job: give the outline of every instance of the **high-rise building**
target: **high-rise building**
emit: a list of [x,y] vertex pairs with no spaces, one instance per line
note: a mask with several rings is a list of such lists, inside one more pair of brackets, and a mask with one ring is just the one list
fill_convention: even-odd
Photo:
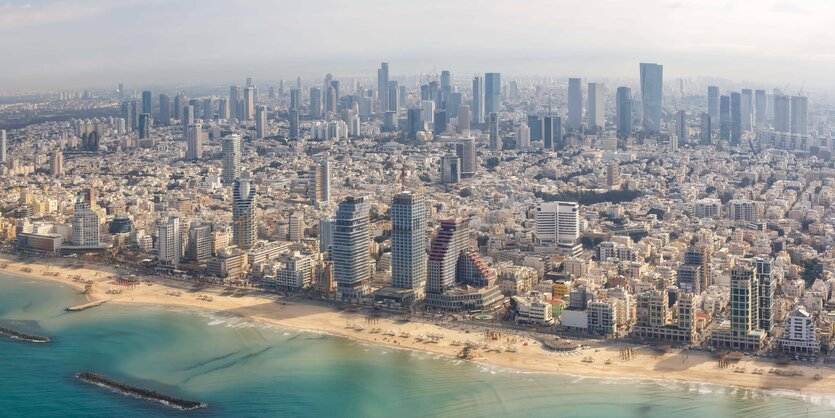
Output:
[[203,141],[203,133],[202,124],[198,123],[192,123],[188,127],[186,159],[189,160],[197,160],[202,158],[203,153],[202,149]]
[[321,253],[325,253],[329,252],[332,246],[333,242],[333,232],[336,224],[335,219],[322,218],[319,223],[319,250]]
[[331,254],[333,261],[333,277],[338,286],[338,291],[344,299],[355,299],[365,296],[369,293],[370,265],[369,202],[363,197],[348,197],[338,206],[333,234],[333,243],[331,247]]
[[236,134],[233,134],[224,138],[222,142],[223,156],[223,182],[226,184],[231,184],[235,182],[235,180],[241,176],[241,140],[240,136]]
[[562,121],[561,117],[548,115],[543,118],[543,145],[545,150],[563,150],[564,148]]
[[458,156],[451,154],[444,155],[441,160],[441,183],[458,183],[461,179],[461,160]]
[[755,267],[741,262],[731,269],[729,309],[730,313],[730,329],[719,328],[712,331],[710,336],[711,344],[715,347],[727,348],[745,351],[756,351],[762,348],[766,334],[760,326],[761,301],[759,294],[761,290],[758,281],[760,274],[755,274]]
[[499,129],[498,114],[495,112],[491,112],[489,115],[489,145],[491,150],[497,151],[502,149],[502,142],[499,136]]
[[96,247],[100,246],[100,217],[97,211],[96,195],[95,191],[92,187],[84,191],[78,193],[74,207],[74,213],[72,219],[72,236],[71,243],[76,246],[87,247]]
[[388,98],[387,107],[388,111],[392,112],[396,115],[399,113],[401,100],[401,93],[397,81],[393,80],[389,82],[389,86],[387,90]]
[[290,139],[298,139],[300,135],[299,120],[299,111],[296,109],[290,109],[289,114],[289,126],[288,135]]
[[707,112],[703,112],[700,116],[700,145],[708,145],[712,144],[712,135],[711,137],[712,129],[712,125],[711,127],[712,119]]
[[741,92],[740,112],[741,118],[741,122],[740,126],[742,131],[744,132],[753,130],[754,122],[753,124],[754,112],[753,90],[749,89],[742,89]]
[[661,121],[663,101],[663,66],[655,63],[640,63],[640,74],[642,109],[642,129],[647,133],[658,133],[661,128]]
[[290,94],[290,104],[289,108],[299,110],[301,106],[301,90],[297,89],[291,89]]
[[529,127],[526,123],[522,122],[518,127],[516,133],[516,149],[527,149],[531,147],[531,131]]
[[214,100],[211,96],[203,99],[201,109],[203,110],[200,112],[196,112],[196,114],[202,114],[202,118],[207,121],[214,119]]
[[632,103],[631,89],[627,87],[618,87],[616,95],[616,122],[617,136],[622,139],[627,138],[632,132],[633,121],[632,114],[633,114]]
[[775,324],[775,318],[774,305],[776,301],[777,278],[773,274],[773,268],[774,258],[767,256],[753,257],[752,265],[757,285],[758,301],[758,327],[766,332],[770,333],[773,329]]
[[767,107],[768,103],[766,94],[765,90],[755,90],[754,95],[754,124],[757,129],[764,129],[767,125]]
[[378,70],[378,104],[379,110],[383,113],[392,109],[390,108],[389,77],[389,63],[383,62]]
[[719,88],[716,86],[708,86],[707,105],[707,112],[712,120],[717,121],[720,119],[720,98]]
[[679,110],[676,114],[676,133],[680,142],[687,142],[689,137],[687,127],[686,112],[683,110]]
[[168,95],[164,94],[159,94],[159,121],[162,125],[167,126],[170,124],[171,114],[171,101]]
[[187,97],[181,92],[175,95],[174,101],[173,114],[174,119],[180,120],[182,119],[183,109],[188,101]]
[[50,176],[57,177],[63,175],[63,154],[60,150],[56,150],[51,156],[50,161]]
[[188,259],[191,260],[200,262],[205,261],[211,258],[213,254],[213,229],[211,224],[199,225],[195,225],[190,226],[188,240],[188,247],[186,253]]
[[576,202],[547,202],[539,205],[536,210],[535,219],[535,233],[537,240],[540,244],[549,244],[572,245],[579,239],[580,233],[579,207]]
[[686,249],[683,258],[683,264],[686,266],[695,266],[699,267],[698,275],[695,284],[695,288],[688,291],[697,294],[702,290],[705,290],[713,284],[710,260],[712,252],[709,246],[705,245],[692,245]]
[[231,118],[241,119],[243,115],[238,115],[239,103],[241,101],[240,92],[240,86],[230,86],[230,95],[229,100],[230,114]]
[[471,121],[474,125],[478,125],[484,123],[485,119],[485,106],[484,101],[485,97],[484,93],[484,78],[477,76],[473,78],[472,89],[472,103],[470,108],[472,116]]
[[142,92],[142,104],[141,102],[142,109],[142,113],[152,114],[152,92],[147,90]]
[[253,120],[255,116],[255,100],[256,102],[255,92],[256,90],[254,86],[249,86],[244,89],[244,111],[243,118],[246,120]]
[[731,136],[731,104],[730,96],[722,95],[720,98],[719,123],[719,130],[720,134],[719,138],[722,140],[730,140]]
[[431,293],[443,293],[453,288],[456,283],[456,272],[459,255],[469,248],[468,225],[467,220],[451,219],[440,221],[440,225],[431,246],[427,263],[427,285],[426,292]]
[[476,151],[475,139],[471,137],[464,137],[456,145],[456,154],[461,160],[461,174],[463,178],[475,176],[478,165]]
[[160,264],[169,267],[176,269],[179,265],[182,252],[182,236],[180,223],[180,219],[175,216],[169,216],[167,220],[158,224],[158,256]]
[[255,119],[256,123],[256,139],[263,139],[266,137],[267,119],[267,111],[265,106],[260,105],[256,107],[256,115]]
[[568,101],[568,129],[575,131],[581,131],[582,129],[583,112],[582,105],[582,80],[579,78],[568,78],[568,91],[567,95]]
[[778,132],[787,133],[791,131],[792,118],[791,117],[792,114],[791,103],[789,96],[778,94],[773,97],[774,105],[774,129]]
[[125,122],[126,131],[130,132],[133,131],[133,124],[132,126],[133,115],[132,114],[133,110],[129,101],[124,101],[121,105],[121,115]]
[[292,242],[301,242],[304,236],[304,220],[303,213],[299,212],[295,212],[289,217],[288,240]]
[[448,123],[447,112],[445,109],[438,109],[434,111],[433,124],[433,134],[439,135],[447,131],[448,127]]
[[419,108],[410,108],[407,112],[406,138],[410,140],[415,140],[417,137],[417,132],[422,131],[422,127],[421,118],[422,110]]
[[255,218],[255,201],[256,191],[251,179],[243,178],[239,178],[234,181],[233,192],[232,243],[242,249],[248,249],[253,247],[257,237],[257,232]]
[[320,205],[329,203],[331,198],[330,163],[327,159],[324,159],[314,167],[313,182],[310,195],[311,201],[314,205]]
[[151,115],[148,113],[141,113],[139,120],[139,139],[145,139],[150,138],[151,132],[151,124],[152,126]]
[[607,186],[612,187],[619,186],[621,182],[621,175],[620,171],[619,164],[616,160],[612,160],[607,166]]
[[427,231],[426,204],[422,195],[406,191],[398,194],[393,197],[391,209],[392,229],[392,242],[391,246],[392,262],[392,286],[401,289],[413,289],[422,294],[426,284],[426,265],[427,261],[426,246]]
[[470,107],[466,105],[459,105],[458,110],[456,132],[461,133],[470,129],[471,127],[471,116]]
[[195,109],[194,105],[188,104],[183,109],[182,126],[183,124],[183,136],[187,138],[188,132],[188,126],[195,123]]
[[588,83],[588,123],[590,128],[602,130],[605,126],[605,86],[601,83]]
[[0,164],[6,163],[7,159],[8,159],[7,154],[8,143],[7,142],[7,135],[6,130],[0,130]]
[[732,92],[730,96],[730,141],[731,145],[737,145],[740,143],[742,131],[742,111],[741,106],[742,102],[740,93],[736,92]]
[[808,135],[808,126],[807,117],[808,113],[807,106],[807,98],[803,96],[791,96],[791,132],[793,134]]
[[485,93],[484,98],[484,109],[485,113],[497,113],[500,111],[501,103],[501,77],[500,73],[486,73],[484,80]]
[[431,100],[421,100],[421,120],[429,124],[434,124],[434,120],[435,102]]
[[317,87],[310,87],[310,114],[311,118],[316,119],[320,119],[322,116],[322,90]]

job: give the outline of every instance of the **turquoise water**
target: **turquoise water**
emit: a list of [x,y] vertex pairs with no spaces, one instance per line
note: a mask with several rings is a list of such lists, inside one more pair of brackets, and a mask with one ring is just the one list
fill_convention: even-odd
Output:
[[[340,417],[413,417],[436,416],[461,417],[481,416],[568,417],[709,417],[835,417],[835,402],[826,397],[768,393],[712,385],[601,380],[549,374],[531,374],[481,366],[437,356],[356,343],[340,338],[278,328],[243,319],[179,308],[106,305],[79,313],[64,313],[63,308],[84,301],[73,289],[50,283],[0,276],[0,322],[53,338],[51,344],[29,344],[0,337],[0,417],[36,416],[87,417],[93,416],[298,417],[317,416]],[[127,382],[208,403],[207,409],[186,412],[123,396],[75,380],[74,373],[90,369]]]

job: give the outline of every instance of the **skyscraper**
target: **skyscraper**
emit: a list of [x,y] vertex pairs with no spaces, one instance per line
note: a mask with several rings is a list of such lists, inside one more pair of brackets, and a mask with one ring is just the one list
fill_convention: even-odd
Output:
[[412,108],[407,110],[407,117],[406,138],[410,140],[415,140],[417,136],[417,132],[422,130],[421,127],[421,118],[422,110],[419,108]]
[[318,119],[322,117],[322,90],[317,87],[310,87],[310,114],[311,118]]
[[320,163],[315,166],[313,178],[313,182],[310,195],[312,203],[315,205],[320,205],[329,203],[331,198],[330,166],[330,162],[326,159],[323,159]]
[[240,94],[240,86],[230,86],[230,93],[229,102],[230,112],[231,118],[235,118],[240,119],[244,115],[238,115],[239,103],[241,101]]
[[152,122],[150,113],[141,113],[139,120],[139,139],[143,139],[150,138],[151,132],[151,126]]
[[752,261],[753,272],[756,277],[758,302],[758,312],[759,328],[767,332],[771,332],[774,328],[775,322],[774,304],[776,301],[777,278],[773,277],[773,269],[774,258],[767,256],[754,257]]
[[499,112],[501,103],[501,77],[500,73],[486,73],[484,80],[485,91],[484,102],[485,104],[484,109],[485,113]]
[[194,123],[196,118],[195,117],[195,107],[190,104],[184,107],[183,112],[182,122],[183,128],[183,135],[187,137],[188,133],[187,130],[189,125]]
[[188,126],[186,160],[197,160],[201,158],[203,153],[202,149],[203,137],[202,125],[199,123],[193,123]]
[[470,110],[471,110],[471,122],[475,125],[484,123],[485,118],[484,95],[484,78],[477,76],[473,78],[472,89],[472,102]]
[[526,123],[521,122],[517,129],[517,133],[516,137],[517,141],[516,146],[517,149],[526,149],[530,148],[531,144],[531,131],[529,127]]
[[720,140],[730,140],[731,134],[731,104],[730,96],[722,95],[720,98],[719,122],[720,136]]
[[244,105],[243,109],[244,111],[243,118],[246,120],[253,120],[255,116],[255,100],[256,102],[255,91],[256,91],[254,86],[249,86],[244,89]]
[[712,125],[712,119],[707,112],[702,112],[700,118],[700,145],[708,145],[712,144]]
[[378,70],[378,106],[381,113],[391,110],[390,106],[389,79],[389,64],[382,61],[381,66]]
[[808,113],[807,106],[807,98],[803,96],[791,96],[791,133],[793,134],[808,135],[808,126],[807,117]]
[[456,154],[461,160],[461,173],[462,177],[471,177],[476,174],[477,162],[475,139],[471,137],[466,137],[461,139],[459,143],[456,146]]
[[60,150],[56,150],[50,157],[50,176],[57,177],[63,175],[63,154]]
[[421,295],[426,284],[426,264],[427,260],[426,247],[426,205],[422,195],[406,191],[398,194],[393,197],[391,209],[392,227],[392,242],[391,246],[392,260],[392,286],[396,288],[418,290]]
[[369,204],[364,197],[348,197],[338,206],[333,234],[333,244],[330,249],[333,261],[333,277],[338,286],[339,294],[345,299],[353,299],[365,296],[369,293],[370,261]]
[[242,249],[248,249],[253,247],[257,237],[257,232],[255,220],[255,199],[256,191],[251,179],[243,178],[239,178],[235,180],[233,188],[233,223],[232,227],[233,235],[232,243]]
[[582,82],[580,78],[569,78],[568,83],[568,91],[567,95],[568,105],[568,129],[575,131],[582,131],[582,125],[583,112],[582,107]]
[[100,245],[100,217],[96,209],[97,207],[95,189],[90,188],[77,194],[72,221],[72,244],[76,246],[91,247],[96,247]]
[[6,162],[8,157],[7,156],[7,146],[8,148],[7,139],[7,135],[6,130],[0,130],[0,165]]
[[751,89],[742,89],[741,92],[740,113],[741,117],[741,122],[740,127],[742,131],[751,131],[753,128],[753,93]]
[[427,293],[443,293],[456,285],[456,270],[460,254],[468,248],[468,224],[466,220],[450,219],[440,221],[440,225],[431,246],[427,263]]
[[632,132],[633,120],[632,113],[633,115],[631,89],[627,87],[618,87],[616,96],[616,122],[617,136],[622,139],[627,138]]
[[126,131],[130,132],[133,131],[132,121],[133,117],[132,113],[133,110],[129,101],[124,101],[121,105],[121,117],[124,118]]
[[170,124],[171,114],[171,101],[168,95],[164,94],[159,94],[159,121],[162,125],[167,126]]
[[719,121],[720,103],[720,99],[719,88],[716,86],[708,86],[707,107],[710,118],[715,121]]
[[676,133],[678,137],[680,143],[686,143],[688,140],[688,132],[687,127],[686,112],[683,110],[679,110],[676,114]]
[[792,112],[790,99],[789,96],[779,94],[773,97],[774,105],[774,129],[779,132],[787,133],[791,131],[791,116]]
[[602,130],[605,126],[605,86],[601,83],[588,83],[588,123],[590,128]]
[[235,180],[241,176],[241,140],[240,136],[236,134],[233,134],[224,138],[222,143],[223,153],[223,182],[226,184],[231,184],[235,182]]
[[289,129],[288,133],[290,139],[298,139],[300,135],[299,122],[299,113],[298,109],[290,109],[289,114]]
[[290,104],[289,108],[299,110],[301,106],[301,90],[297,89],[291,89],[290,92]]
[[160,264],[166,266],[176,269],[179,265],[182,252],[182,236],[179,217],[174,216],[169,216],[165,222],[160,222],[158,226],[158,256]]
[[647,133],[659,133],[661,126],[661,121],[663,101],[663,66],[655,63],[640,63],[640,75],[642,107],[642,129]]
[[174,101],[173,115],[174,119],[181,120],[182,118],[183,108],[185,107],[188,100],[184,93],[180,92],[175,96]]
[[387,111],[392,112],[396,115],[399,113],[401,100],[400,95],[400,90],[397,81],[393,80],[389,82],[389,86],[387,91],[388,97]]
[[263,139],[266,137],[267,119],[267,111],[265,106],[260,105],[256,107],[256,118],[255,116],[256,124],[256,139]]
[[152,114],[152,92],[148,90],[142,92],[142,113]]
[[543,118],[543,147],[547,150],[564,150],[562,118],[561,117],[548,115]]
[[731,145],[738,145],[741,139],[742,127],[742,123],[741,94],[737,92],[732,92],[730,98],[730,141]]
[[754,94],[754,98],[755,102],[754,121],[755,128],[760,129],[764,129],[767,125],[767,106],[768,102],[765,90],[755,90]]
[[499,136],[499,129],[498,114],[495,112],[491,112],[489,115],[489,145],[491,150],[497,151],[502,149],[502,142]]

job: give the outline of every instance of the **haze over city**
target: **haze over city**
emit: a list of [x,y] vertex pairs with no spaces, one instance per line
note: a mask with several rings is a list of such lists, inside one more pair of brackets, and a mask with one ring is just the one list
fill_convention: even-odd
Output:
[[152,85],[227,83],[235,77],[253,76],[264,81],[316,76],[328,72],[345,76],[371,73],[380,59],[395,63],[400,73],[416,75],[444,67],[465,75],[491,69],[510,75],[570,76],[577,74],[600,78],[634,78],[636,62],[664,62],[667,78],[711,77],[782,85],[806,83],[807,90],[834,88],[830,75],[835,69],[835,54],[833,50],[835,3],[828,1],[647,0],[636,3],[620,1],[479,0],[447,1],[320,0],[293,2],[261,0],[225,1],[214,0],[194,1],[17,0],[0,3],[0,51],[6,64],[0,67],[0,92],[9,93],[47,89],[98,87],[119,82]]

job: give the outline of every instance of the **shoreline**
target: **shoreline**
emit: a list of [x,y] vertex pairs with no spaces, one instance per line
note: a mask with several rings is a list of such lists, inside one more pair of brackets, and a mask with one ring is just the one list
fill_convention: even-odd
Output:
[[[781,366],[771,360],[747,356],[736,365],[747,369],[747,373],[734,373],[732,368],[719,368],[716,360],[709,352],[692,350],[673,350],[659,354],[650,347],[632,343],[591,340],[582,341],[585,348],[566,353],[547,352],[530,332],[499,329],[502,335],[498,341],[488,339],[480,327],[455,323],[442,324],[415,321],[403,322],[384,317],[371,324],[364,323],[366,315],[345,311],[317,302],[269,295],[239,288],[230,288],[231,295],[222,288],[188,289],[188,283],[166,284],[162,278],[152,276],[153,286],[142,284],[136,287],[120,286],[109,280],[116,270],[102,266],[67,268],[65,259],[46,259],[24,263],[13,256],[0,253],[0,262],[8,265],[0,273],[63,284],[79,291],[84,291],[84,283],[72,281],[68,276],[79,275],[85,280],[92,280],[93,293],[85,298],[90,302],[106,300],[110,303],[183,307],[224,314],[296,330],[347,338],[357,342],[456,358],[463,345],[451,345],[453,341],[514,347],[516,352],[478,350],[479,357],[463,360],[479,365],[507,369],[512,372],[560,374],[579,378],[633,380],[687,384],[702,384],[771,391],[787,391],[797,395],[820,396],[835,396],[835,367],[803,363]],[[782,368],[802,371],[804,376],[784,377],[767,374],[755,375],[749,372],[755,368]],[[635,354],[629,361],[619,358],[620,348],[633,348]],[[415,336],[428,334],[442,336],[437,342],[416,341]],[[122,289],[122,294],[108,294],[107,290],[113,288]],[[351,323],[362,324],[363,330],[348,328]],[[586,357],[592,357],[593,363],[583,362]],[[24,267],[31,268],[30,272],[19,271]],[[820,380],[812,379],[816,374],[822,375]],[[57,277],[44,272],[59,273]],[[371,333],[375,327],[381,332]]]

